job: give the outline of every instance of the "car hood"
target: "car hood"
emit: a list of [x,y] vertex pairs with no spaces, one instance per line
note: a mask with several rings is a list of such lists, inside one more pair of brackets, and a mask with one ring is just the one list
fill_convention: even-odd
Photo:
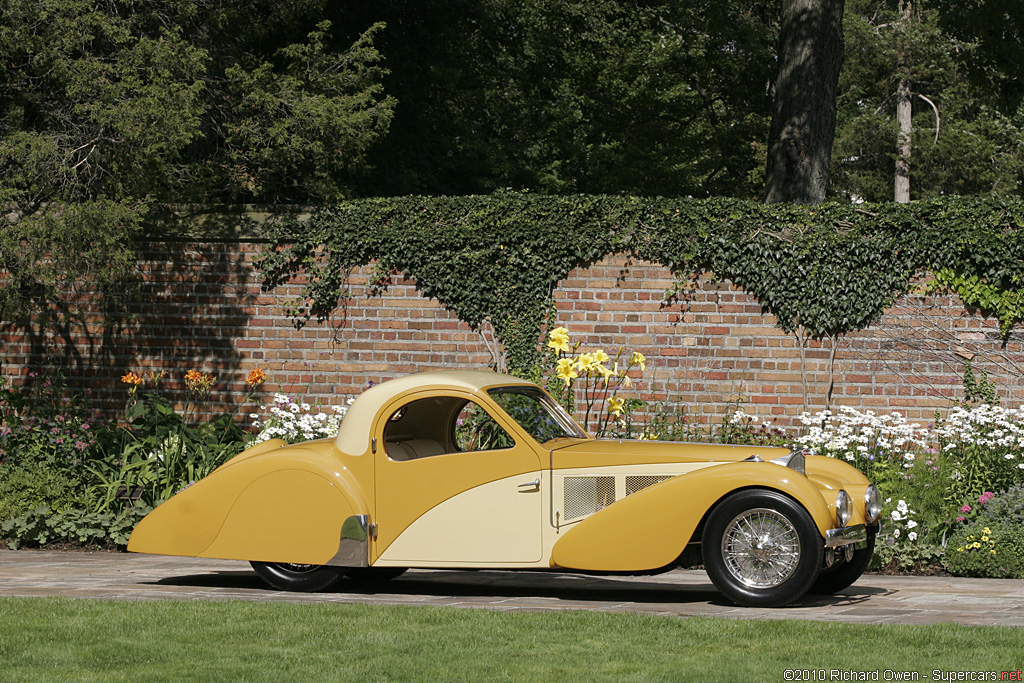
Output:
[[755,455],[765,462],[785,456],[791,451],[786,448],[762,446],[631,440],[597,439],[561,439],[556,441],[548,442],[545,446],[551,453],[552,464],[555,468],[678,463],[682,464],[739,462]]

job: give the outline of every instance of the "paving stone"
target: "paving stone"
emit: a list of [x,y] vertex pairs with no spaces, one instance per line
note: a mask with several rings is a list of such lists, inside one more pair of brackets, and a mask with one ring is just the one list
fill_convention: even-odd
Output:
[[741,608],[722,598],[703,571],[678,570],[655,576],[628,577],[492,570],[486,571],[412,570],[381,587],[361,588],[342,581],[330,591],[319,593],[289,593],[269,589],[244,562],[115,553],[102,553],[0,550],[0,596],[40,597],[59,596],[87,599],[151,600],[243,600],[267,602],[451,606],[456,608],[538,612],[569,609],[608,612],[631,612],[674,617],[701,616],[748,619],[786,619],[857,623],[870,623],[998,625],[1024,627],[1024,580],[866,575],[845,591],[833,596],[808,596],[794,606],[775,609]]

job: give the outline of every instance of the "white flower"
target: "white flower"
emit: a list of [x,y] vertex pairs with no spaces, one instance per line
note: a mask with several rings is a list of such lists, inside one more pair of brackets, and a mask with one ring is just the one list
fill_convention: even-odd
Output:
[[896,528],[898,529],[894,529],[893,533],[893,537],[898,539],[901,533],[900,529]]
[[907,529],[912,529],[919,525],[918,524],[917,522],[913,520],[908,520],[906,524]]
[[916,541],[918,534],[915,532],[908,532],[908,537],[910,541]]

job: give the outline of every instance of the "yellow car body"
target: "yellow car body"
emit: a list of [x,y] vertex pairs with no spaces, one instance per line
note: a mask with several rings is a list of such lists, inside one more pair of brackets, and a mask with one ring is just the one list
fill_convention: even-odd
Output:
[[816,586],[833,593],[859,577],[873,546],[873,524],[878,519],[877,492],[857,469],[837,460],[779,448],[590,438],[540,387],[520,379],[484,371],[440,371],[407,376],[368,388],[349,408],[336,438],[295,444],[273,439],[248,449],[151,512],[134,530],[128,548],[135,552],[251,561],[263,577],[281,589],[321,589],[340,577],[387,578],[407,568],[519,568],[599,572],[651,572],[702,562],[718,587],[739,604],[784,605]]

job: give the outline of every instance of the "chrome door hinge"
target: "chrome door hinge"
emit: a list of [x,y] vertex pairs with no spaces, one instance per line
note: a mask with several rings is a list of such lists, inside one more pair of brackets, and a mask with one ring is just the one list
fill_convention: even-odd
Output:
[[374,540],[378,539],[377,538],[377,528],[378,528],[376,523],[372,523],[369,525],[368,532],[369,536]]

